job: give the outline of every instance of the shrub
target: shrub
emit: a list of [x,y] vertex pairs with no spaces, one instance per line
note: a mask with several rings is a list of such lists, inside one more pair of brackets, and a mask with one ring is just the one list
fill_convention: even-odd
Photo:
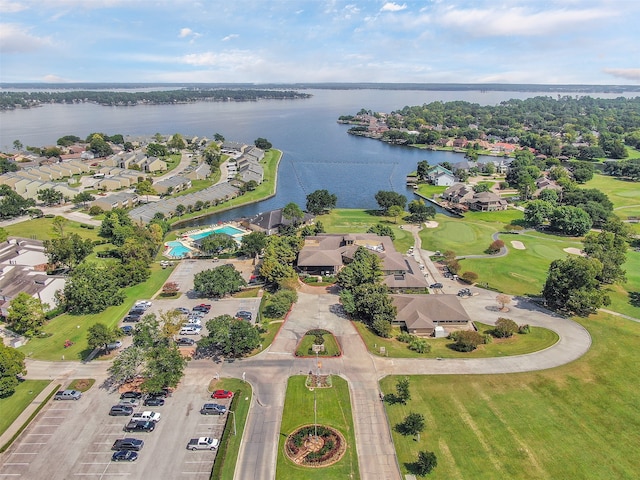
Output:
[[524,325],[519,326],[518,331],[519,334],[526,334],[530,333],[530,327],[528,324],[524,324]]
[[100,207],[96,205],[93,206],[89,208],[89,215],[93,216],[100,215],[102,212],[103,214],[103,209]]
[[429,353],[431,350],[431,346],[426,339],[420,338],[414,338],[409,345],[409,349],[417,352],[418,353]]
[[448,269],[452,274],[457,275],[460,270],[461,266],[458,260],[454,259],[453,260],[447,261],[446,264],[448,268]]
[[385,319],[379,318],[374,321],[371,327],[374,333],[381,337],[386,338],[390,338],[391,334],[391,323]]
[[492,343],[493,339],[492,335],[488,333],[483,335],[483,342],[484,344],[488,344]]
[[401,332],[400,334],[396,336],[396,339],[401,342],[406,343],[410,343],[414,337],[414,336],[410,334],[407,332]]
[[493,241],[490,245],[487,250],[487,252],[491,254],[495,254],[499,252],[505,246],[504,241],[498,239],[498,240]]
[[501,317],[496,321],[496,325],[492,332],[495,337],[502,338],[508,338],[515,334],[518,330],[518,325],[512,319]]
[[483,344],[484,342],[484,337],[476,331],[458,331],[455,342],[451,347],[452,348],[457,351],[464,352],[470,352],[476,349],[478,345]]
[[472,284],[477,281],[478,277],[478,274],[472,271],[466,271],[459,277],[468,284]]

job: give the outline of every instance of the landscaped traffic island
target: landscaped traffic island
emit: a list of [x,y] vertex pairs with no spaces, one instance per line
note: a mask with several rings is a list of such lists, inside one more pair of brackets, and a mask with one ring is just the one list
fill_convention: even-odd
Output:
[[326,330],[320,329],[314,329],[306,332],[296,349],[295,355],[298,357],[312,356],[331,357],[339,356],[341,354],[341,350],[336,339],[332,333]]
[[[301,376],[289,378],[282,420],[276,476],[278,480],[343,478],[360,479],[348,385],[345,380],[337,376],[317,375]],[[315,403],[317,415],[313,415]]]

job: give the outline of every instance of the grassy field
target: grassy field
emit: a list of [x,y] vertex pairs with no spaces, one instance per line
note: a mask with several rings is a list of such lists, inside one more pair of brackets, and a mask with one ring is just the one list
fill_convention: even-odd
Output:
[[[399,328],[394,329],[392,338],[386,339],[377,336],[361,322],[353,322],[370,352],[380,356],[380,347],[386,347],[386,357],[397,358],[484,358],[520,355],[542,350],[551,346],[557,342],[559,338],[555,332],[541,327],[531,327],[531,333],[524,335],[515,335],[508,339],[495,339],[492,343],[479,346],[475,351],[467,353],[459,352],[448,347],[453,342],[446,338],[426,338],[431,348],[431,352],[421,354],[409,349],[407,344],[399,341],[394,337],[401,332]],[[474,322],[480,333],[484,333],[494,327],[478,322]]]
[[[562,249],[571,247],[581,249],[582,245],[581,239],[577,238],[556,236],[532,231],[522,234],[501,234],[500,239],[504,241],[509,251],[505,257],[468,259],[461,260],[461,271],[473,271],[479,275],[478,283],[487,283],[491,288],[514,295],[539,295],[547,275],[549,266],[553,260],[565,257],[569,254]],[[512,248],[511,241],[521,241],[525,247],[524,251]]]
[[252,397],[252,390],[250,384],[237,379],[224,378],[216,382],[216,388],[228,390],[236,392],[241,391],[241,395],[235,406],[236,435],[229,435],[224,463],[221,471],[220,480],[233,480],[234,473],[239,450]]
[[[51,337],[31,339],[27,345],[20,348],[25,354],[36,359],[53,361],[61,360],[63,355],[65,360],[82,360],[91,353],[87,345],[87,329],[96,323],[100,322],[110,327],[115,327],[138,299],[148,299],[159,291],[173,269],[171,268],[163,269],[157,264],[152,264],[151,269],[152,273],[150,278],[144,283],[125,289],[125,301],[121,305],[109,307],[101,313],[81,316],[77,315],[64,314],[57,317],[48,322],[43,329],[45,333],[50,333]],[[64,348],[64,343],[68,339],[75,343],[68,348]]]
[[444,186],[438,186],[424,183],[419,185],[416,192],[428,198],[433,198],[434,195],[439,195],[443,193],[448,187]]
[[278,452],[276,476],[276,480],[298,480],[337,479],[341,478],[355,480],[360,479],[356,451],[349,391],[347,382],[338,376],[332,376],[333,387],[316,389],[317,401],[318,423],[336,428],[344,435],[348,445],[347,451],[342,459],[332,466],[316,469],[297,466],[284,456],[284,442],[287,436],[300,426],[314,423],[314,392],[309,391],[305,386],[306,376],[295,376],[289,378],[281,428]]
[[[317,354],[322,357],[332,356],[336,356],[340,355],[341,351],[335,338],[332,334],[325,334],[323,335],[325,351]],[[315,356],[312,350],[312,346],[314,343],[315,336],[311,335],[305,335],[300,342],[296,350],[296,356]]]
[[607,175],[595,174],[593,179],[585,184],[584,188],[594,188],[606,193],[614,206],[614,213],[621,218],[625,219],[631,216],[640,216],[640,182],[634,182],[618,179]]
[[611,305],[605,308],[637,318],[640,318],[640,252],[631,250],[627,252],[627,260],[623,267],[626,271],[627,282],[623,284],[618,284],[605,286],[611,299]]
[[422,247],[427,250],[436,251],[443,251],[452,250],[458,255],[482,255],[492,242],[492,234],[504,230],[505,225],[522,218],[524,214],[516,209],[497,212],[470,212],[465,215],[464,219],[454,218],[439,214],[434,219],[439,223],[437,228],[423,228],[420,232],[420,237],[422,241]]
[[32,401],[51,381],[45,380],[24,380],[18,385],[14,394],[9,397],[0,399],[0,412],[3,412],[0,416],[0,435],[2,435],[7,429]]
[[[511,480],[554,479],[637,479],[640,465],[637,449],[640,444],[640,400],[637,394],[637,386],[640,381],[640,370],[631,366],[640,364],[640,351],[637,347],[640,324],[604,314],[577,320],[590,330],[594,345],[584,357],[568,365],[545,371],[520,374],[494,375],[410,376],[411,399],[406,406],[394,405],[386,407],[392,427],[410,412],[421,412],[425,417],[427,426],[419,441],[393,433],[400,466],[406,471],[405,463],[415,461],[419,450],[435,451],[439,464],[429,477],[434,480],[445,479],[488,479],[507,478]],[[387,377],[380,383],[383,393],[394,392],[397,378]]]
[[399,227],[403,224],[400,219],[396,225],[393,219],[375,214],[378,212],[360,209],[334,209],[328,214],[317,217],[322,223],[327,233],[365,233],[370,227],[380,223],[391,227],[395,235],[394,245],[398,252],[406,252],[407,249],[414,244],[413,235],[409,232]]
[[[4,227],[8,235],[39,240],[47,240],[55,237],[52,226],[53,218],[41,218],[33,219]],[[81,228],[79,222],[69,220],[65,226],[65,233],[76,233],[81,237],[85,239],[98,240],[99,227],[96,227],[92,230],[85,228]]]

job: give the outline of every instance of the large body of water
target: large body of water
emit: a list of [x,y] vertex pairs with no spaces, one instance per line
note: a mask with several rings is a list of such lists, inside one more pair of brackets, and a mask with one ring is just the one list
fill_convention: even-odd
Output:
[[[108,134],[143,135],[180,133],[212,138],[214,133],[220,133],[228,140],[251,143],[258,137],[266,138],[284,153],[279,169],[277,195],[263,202],[199,220],[193,224],[204,224],[254,214],[295,202],[304,209],[307,195],[317,189],[326,189],[338,196],[338,208],[376,208],[375,193],[380,190],[394,190],[412,197],[405,184],[406,175],[415,170],[417,162],[426,160],[433,164],[445,161],[460,161],[460,154],[426,151],[405,147],[391,146],[379,141],[347,135],[348,126],[335,123],[340,115],[357,113],[361,109],[385,112],[436,101],[462,100],[487,105],[514,98],[529,98],[540,94],[526,92],[341,90],[309,90],[313,98],[302,100],[266,100],[254,102],[203,102],[175,105],[143,105],[132,107],[107,107],[91,104],[65,105],[46,105],[40,108],[0,112],[0,146],[3,151],[10,151],[14,140],[19,140],[25,145],[37,146],[52,145],[63,135],[76,135],[82,138],[95,131]],[[615,98],[621,94],[598,94],[603,98]]]

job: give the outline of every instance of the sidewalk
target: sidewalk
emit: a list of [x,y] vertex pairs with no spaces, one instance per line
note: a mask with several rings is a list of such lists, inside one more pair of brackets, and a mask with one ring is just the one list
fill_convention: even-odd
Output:
[[45,400],[52,392],[58,389],[58,382],[54,380],[45,387],[32,401],[7,429],[0,437],[0,447],[4,446],[20,429],[33,413]]

